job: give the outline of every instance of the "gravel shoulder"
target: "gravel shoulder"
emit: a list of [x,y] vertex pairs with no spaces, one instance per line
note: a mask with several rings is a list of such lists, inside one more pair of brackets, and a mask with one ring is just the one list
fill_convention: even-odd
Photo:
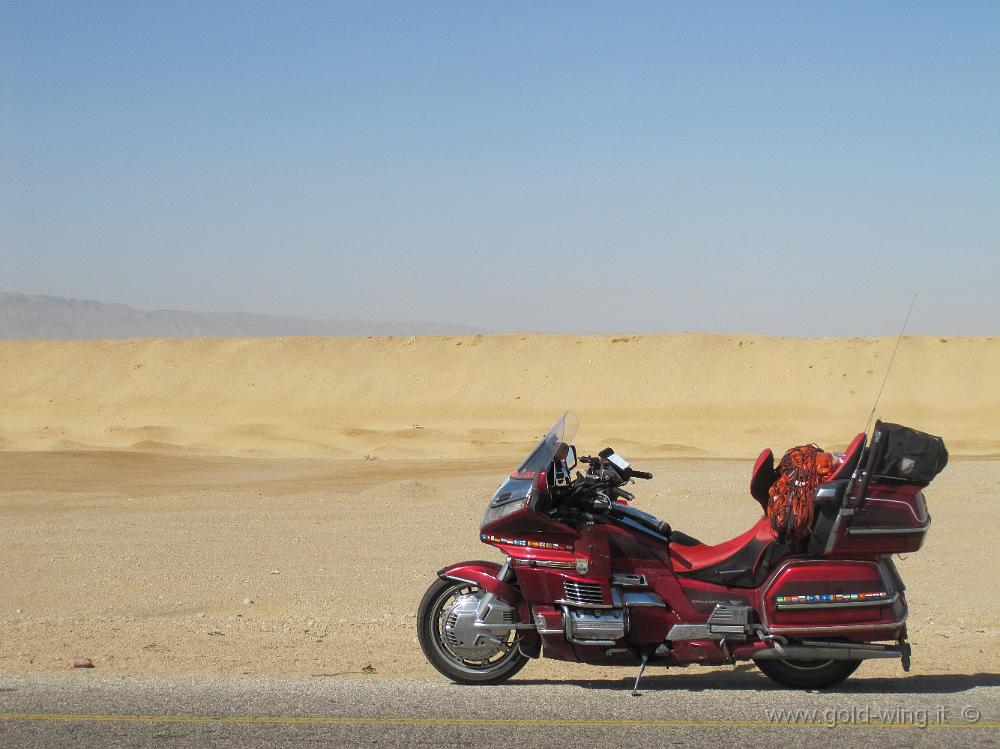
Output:
[[[91,658],[98,674],[311,677],[373,673],[380,677],[434,677],[416,642],[413,619],[420,597],[437,569],[454,560],[500,557],[478,541],[477,530],[488,497],[508,465],[481,461],[392,461],[219,458],[99,452],[34,453],[0,452],[0,649],[0,674],[19,675],[65,672],[74,656]],[[954,461],[926,493],[934,523],[923,550],[896,562],[908,586],[914,670],[905,678],[896,662],[866,662],[851,682],[950,675],[994,680],[1000,669],[1000,600],[990,594],[1000,571],[993,535],[1000,524],[1000,461]],[[642,486],[638,506],[713,544],[743,531],[756,520],[757,506],[745,492],[751,466],[745,461],[678,459],[643,463],[657,478]],[[622,679],[623,671],[543,661],[530,663],[520,678],[565,680]],[[688,670],[692,678],[712,678],[712,669]],[[749,679],[759,688],[765,682],[751,669]]]

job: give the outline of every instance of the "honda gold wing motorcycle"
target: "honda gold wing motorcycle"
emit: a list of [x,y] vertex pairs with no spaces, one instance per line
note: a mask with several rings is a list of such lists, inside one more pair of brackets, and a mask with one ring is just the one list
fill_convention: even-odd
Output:
[[[532,658],[639,667],[636,688],[646,665],[730,664],[751,659],[772,680],[792,688],[827,688],[847,678],[866,658],[899,659],[905,672],[910,667],[905,587],[890,555],[920,549],[931,522],[922,490],[948,461],[942,440],[905,427],[877,422],[870,437],[859,433],[810,497],[813,512],[807,539],[795,544],[783,543],[766,514],[748,531],[724,543],[708,546],[629,504],[634,498],[625,485],[650,478],[608,447],[595,456],[578,456],[572,443],[580,424],[568,411],[491,496],[480,529],[480,541],[501,550],[505,562],[465,561],[444,567],[422,599],[417,618],[419,642],[431,665],[453,681],[472,684],[498,683],[512,677]],[[777,474],[771,450],[765,450],[754,465],[749,492],[766,510]]]

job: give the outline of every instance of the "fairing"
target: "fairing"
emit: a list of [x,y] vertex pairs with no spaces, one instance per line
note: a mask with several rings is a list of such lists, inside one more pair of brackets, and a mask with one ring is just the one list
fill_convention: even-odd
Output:
[[[545,471],[557,456],[567,448],[579,430],[579,419],[568,410],[540,440],[532,451],[516,470],[496,489],[486,509],[481,526],[481,539],[488,543],[498,543],[488,540],[492,534],[497,538],[512,538],[519,530],[516,520],[524,513],[536,513],[527,527],[528,531],[543,530],[559,532],[558,528],[546,527],[538,522],[539,502],[543,501],[547,489]],[[575,535],[571,529],[564,528],[571,537]],[[503,530],[502,536],[489,532]]]

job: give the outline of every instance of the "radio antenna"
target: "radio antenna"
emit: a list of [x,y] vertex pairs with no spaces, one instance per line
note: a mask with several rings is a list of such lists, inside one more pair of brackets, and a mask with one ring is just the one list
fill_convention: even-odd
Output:
[[909,320],[917,298],[918,294],[915,292],[902,326],[889,361],[884,378],[864,430],[866,434],[873,418],[876,412],[877,407],[890,373],[893,362]]

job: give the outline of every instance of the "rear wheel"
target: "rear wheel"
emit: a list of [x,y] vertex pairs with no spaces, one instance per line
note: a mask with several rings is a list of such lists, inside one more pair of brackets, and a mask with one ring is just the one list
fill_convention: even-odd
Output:
[[755,662],[758,668],[772,680],[785,687],[804,689],[817,689],[833,687],[846,679],[861,665],[861,660],[821,660],[813,661],[773,660],[759,660]]
[[517,631],[513,629],[505,633],[478,632],[469,627],[479,600],[485,591],[471,583],[440,578],[432,584],[425,594],[418,609],[417,622],[418,639],[425,656],[438,671],[454,681],[471,684],[490,684],[505,681],[520,670],[529,659],[518,648]]

